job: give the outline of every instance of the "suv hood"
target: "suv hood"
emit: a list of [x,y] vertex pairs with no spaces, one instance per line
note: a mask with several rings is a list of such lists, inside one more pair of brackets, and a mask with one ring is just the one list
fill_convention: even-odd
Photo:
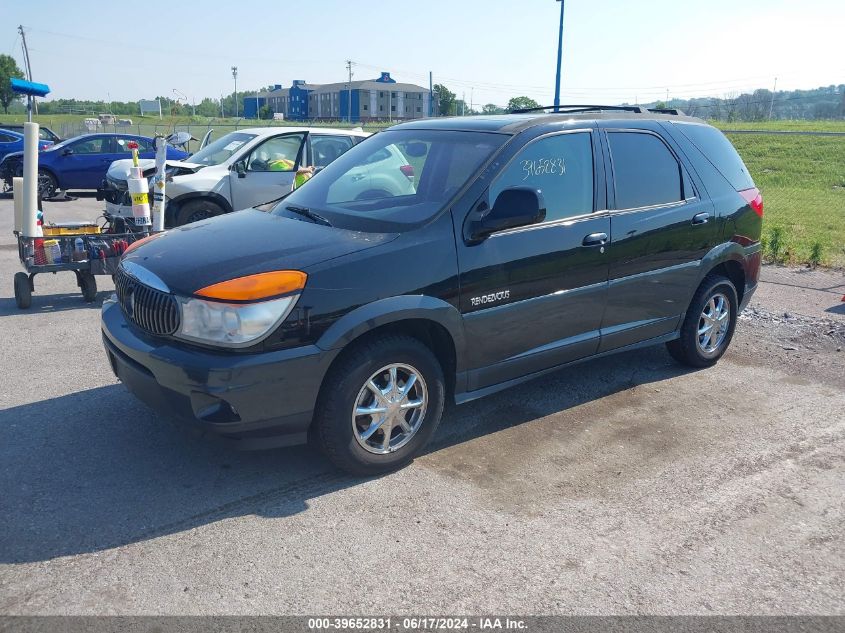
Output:
[[309,221],[277,216],[254,209],[247,209],[172,229],[141,245],[125,256],[124,260],[140,265],[156,275],[175,293],[189,295],[206,286],[238,277],[277,270],[302,270],[324,261],[380,245],[395,239],[399,234],[383,233],[367,233],[314,224]]
[[[129,176],[130,168],[133,163],[132,159],[123,159],[112,162],[107,172],[107,178],[113,181],[126,181]],[[170,175],[181,175],[191,173],[195,173],[206,166],[185,161],[167,160],[166,166],[171,172],[175,172]],[[139,165],[143,171],[144,177],[149,177],[153,175],[155,171],[155,159],[139,159]]]

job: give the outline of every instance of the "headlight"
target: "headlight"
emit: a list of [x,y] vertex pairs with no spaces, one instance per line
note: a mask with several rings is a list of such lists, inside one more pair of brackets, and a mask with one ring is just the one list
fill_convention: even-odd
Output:
[[286,318],[295,305],[299,294],[273,300],[244,304],[227,303],[196,298],[179,298],[181,309],[181,321],[179,329],[174,335],[180,338],[201,343],[233,347],[241,347],[257,343],[271,333],[274,328]]

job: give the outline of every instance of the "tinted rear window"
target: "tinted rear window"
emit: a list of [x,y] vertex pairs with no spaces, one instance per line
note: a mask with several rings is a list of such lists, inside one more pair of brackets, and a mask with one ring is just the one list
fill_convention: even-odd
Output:
[[722,132],[710,126],[678,123],[672,122],[674,126],[695,145],[736,190],[740,191],[754,187],[754,183],[741,158],[730,142]]
[[672,153],[661,139],[652,134],[633,132],[609,132],[608,138],[612,160],[617,209],[629,209],[677,202],[683,199],[680,166]]

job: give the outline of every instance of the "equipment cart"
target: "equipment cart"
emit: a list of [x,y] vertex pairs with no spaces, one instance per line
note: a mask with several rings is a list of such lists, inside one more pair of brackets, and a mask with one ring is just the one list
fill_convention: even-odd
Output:
[[[14,277],[14,292],[18,309],[29,309],[34,289],[34,279],[37,274],[73,271],[84,300],[89,303],[95,300],[97,292],[96,275],[114,275],[121,256],[132,243],[149,235],[148,229],[138,229],[118,218],[115,223],[108,216],[103,227],[91,223],[50,225],[43,226],[44,237],[26,237],[15,231],[18,244],[19,258],[26,272],[17,272]],[[115,228],[122,232],[114,232]]]

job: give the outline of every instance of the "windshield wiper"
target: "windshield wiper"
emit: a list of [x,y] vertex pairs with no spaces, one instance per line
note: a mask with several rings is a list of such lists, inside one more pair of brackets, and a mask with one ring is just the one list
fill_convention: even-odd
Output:
[[333,225],[326,218],[314,212],[307,208],[292,205],[288,205],[284,208],[299,215],[301,215],[309,219],[315,223],[330,227]]

